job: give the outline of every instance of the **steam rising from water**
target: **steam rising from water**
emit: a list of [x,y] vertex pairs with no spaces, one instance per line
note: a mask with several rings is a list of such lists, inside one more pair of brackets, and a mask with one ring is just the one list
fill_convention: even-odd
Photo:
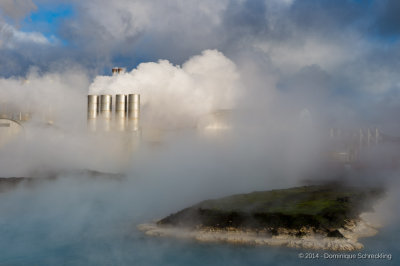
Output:
[[[319,105],[327,102],[323,94],[318,96],[312,88],[293,94],[277,90],[277,75],[248,70],[257,68],[255,64],[244,62],[243,66],[236,65],[221,53],[214,50],[206,50],[201,55],[193,57],[180,67],[165,61],[141,64],[131,72],[116,76],[98,76],[90,86],[89,93],[103,94],[130,93],[140,93],[142,97],[142,120],[153,126],[178,128],[185,126],[186,130],[169,132],[162,145],[155,147],[142,143],[129,160],[128,168],[118,168],[118,164],[127,155],[114,147],[128,148],[118,135],[98,136],[87,135],[85,123],[88,77],[81,71],[74,70],[56,74],[39,74],[32,71],[26,80],[13,78],[0,80],[3,88],[2,96],[19,108],[24,99],[32,103],[32,109],[36,114],[31,122],[26,124],[26,139],[18,140],[0,149],[0,176],[19,176],[52,172],[75,169],[91,169],[109,172],[121,172],[126,176],[122,179],[93,179],[84,174],[63,174],[58,180],[44,181],[30,188],[23,187],[0,195],[1,225],[13,228],[14,238],[23,242],[34,243],[36,238],[43,239],[37,249],[27,249],[35,253],[45,250],[51,250],[51,246],[63,248],[69,245],[77,245],[76,238],[85,243],[84,251],[93,252],[92,245],[97,242],[120,241],[126,236],[132,237],[128,241],[142,241],[134,230],[136,224],[159,218],[207,198],[216,198],[232,194],[302,185],[301,180],[311,175],[319,180],[328,179],[335,175],[319,167],[321,152],[325,148],[323,135],[328,133],[326,124],[320,122],[327,116]],[[232,109],[232,129],[218,138],[205,138],[186,128],[195,125],[200,117],[218,109]],[[54,102],[54,124],[51,128],[43,125],[39,114],[46,111],[42,102]],[[380,206],[380,211],[386,212],[392,208],[393,197],[399,198],[391,191],[389,205]],[[105,260],[95,252],[88,260],[94,264]],[[354,182],[367,182],[357,175]],[[25,230],[27,237],[18,230],[18,225]],[[113,252],[124,246],[113,246]],[[117,254],[112,258],[123,260]],[[387,184],[393,184],[389,178]],[[376,178],[368,175],[368,179]],[[11,247],[8,251],[15,252]]]
[[[326,138],[331,127],[358,129],[379,126],[385,133],[399,136],[399,59],[397,35],[376,35],[375,32],[397,32],[396,1],[368,1],[368,8],[362,7],[364,1],[296,1],[292,0],[248,1],[227,0],[219,1],[131,1],[121,0],[63,1],[36,0],[0,1],[0,34],[0,76],[23,75],[0,79],[0,111],[33,112],[32,120],[24,125],[26,135],[0,148],[0,177],[42,175],[86,169],[124,173],[125,179],[93,179],[84,174],[63,173],[59,179],[0,193],[0,264],[26,264],[39,256],[48,258],[47,265],[60,264],[60,254],[71,254],[71,258],[63,258],[62,263],[76,263],[76,256],[85,264],[141,264],[149,256],[156,265],[171,257],[170,250],[176,243],[155,244],[133,231],[136,224],[162,217],[201,200],[240,193],[299,185],[303,179],[327,180],[338,176],[357,185],[382,184],[388,188],[388,200],[377,208],[386,223],[396,224],[399,218],[395,208],[399,198],[398,168],[386,167],[398,150],[396,145],[387,144],[368,154],[367,166],[374,165],[374,171],[334,171],[320,163],[326,148]],[[118,134],[90,136],[86,129],[86,97],[89,89],[93,94],[140,93],[142,105],[142,126],[176,130],[166,130],[164,141],[155,147],[143,141],[129,158],[125,151],[130,149]],[[71,17],[55,19],[56,37],[34,23],[29,27],[18,27],[17,23],[33,10],[57,6],[60,2],[73,9]],[[230,109],[231,129],[210,139],[192,130],[204,116],[222,109]],[[128,73],[116,76],[96,76],[105,67],[118,62],[131,67],[139,61],[138,55],[147,59],[169,58],[155,62],[142,63]],[[233,248],[224,258],[235,258],[247,265],[254,253],[239,259],[241,248]],[[206,256],[211,251],[212,263],[222,255],[207,245]],[[382,240],[380,248],[385,251],[394,235]],[[176,254],[185,257],[184,244],[177,248]],[[290,265],[297,257],[284,255]],[[120,167],[120,161],[128,161],[128,167]],[[219,264],[230,264],[231,260],[218,260]],[[390,246],[399,248],[395,240]],[[269,254],[263,249],[258,254]],[[185,265],[194,262],[182,260]]]

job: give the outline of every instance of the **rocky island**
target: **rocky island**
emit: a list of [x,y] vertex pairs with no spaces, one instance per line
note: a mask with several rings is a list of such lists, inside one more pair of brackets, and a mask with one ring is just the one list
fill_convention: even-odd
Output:
[[375,228],[362,219],[362,213],[372,211],[373,202],[383,195],[383,190],[376,188],[367,188],[333,185],[324,185],[322,186],[307,186],[285,189],[255,192],[230,196],[213,200],[207,200],[168,216],[155,223],[138,225],[140,230],[151,236],[160,236],[193,239],[205,242],[223,242],[240,244],[285,246],[300,248],[334,250],[342,251],[362,249],[363,245],[357,241],[359,237],[373,236],[377,232]]

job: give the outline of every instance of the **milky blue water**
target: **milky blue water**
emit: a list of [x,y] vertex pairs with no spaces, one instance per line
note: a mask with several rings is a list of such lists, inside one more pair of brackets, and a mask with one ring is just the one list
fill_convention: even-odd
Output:
[[[393,256],[392,260],[370,259],[348,259],[298,259],[299,253],[308,251],[285,248],[241,246],[218,244],[204,244],[188,241],[146,237],[135,228],[137,224],[161,217],[188,205],[203,197],[203,194],[196,194],[197,183],[179,190],[179,182],[169,181],[161,181],[156,179],[119,181],[109,180],[97,180],[81,177],[66,177],[59,180],[46,182],[27,188],[22,187],[5,193],[0,193],[0,265],[192,265],[322,265],[400,265],[399,230],[397,225],[386,226],[377,236],[361,240],[367,247],[361,252],[368,253],[386,252]],[[318,252],[321,258],[325,252]],[[163,189],[158,190],[160,184]]]
[[[305,251],[283,248],[261,247],[252,247],[221,245],[200,244],[182,241],[174,241],[163,239],[149,239],[136,232],[130,235],[126,234],[105,232],[101,237],[89,234],[79,235],[74,235],[67,239],[60,240],[50,243],[48,239],[52,233],[50,229],[41,228],[38,224],[34,231],[29,231],[19,232],[14,228],[2,228],[2,232],[0,265],[306,265],[310,264],[317,265],[323,264],[332,265],[344,264],[353,265],[398,265],[399,251],[394,242],[382,244],[381,240],[386,241],[391,238],[389,232],[383,232],[375,238],[363,242],[369,247],[361,252],[374,253],[381,251],[392,254],[394,258],[390,261],[386,260],[339,260],[325,259],[311,260],[298,258],[298,254]],[[323,252],[319,252],[323,257]]]

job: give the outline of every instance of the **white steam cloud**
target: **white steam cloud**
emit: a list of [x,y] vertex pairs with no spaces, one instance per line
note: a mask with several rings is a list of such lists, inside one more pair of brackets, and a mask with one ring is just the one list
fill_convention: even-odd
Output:
[[[33,68],[26,77],[0,78],[0,112],[9,116],[19,115],[19,112],[30,114],[31,119],[23,124],[25,133],[22,139],[18,138],[2,147],[0,151],[0,176],[29,176],[72,169],[93,169],[108,172],[118,172],[122,171],[119,161],[122,160],[119,147],[124,144],[121,138],[99,139],[87,133],[86,118],[87,92],[99,94],[140,93],[142,109],[141,123],[159,128],[178,128],[197,125],[202,116],[217,110],[235,108],[241,89],[240,75],[233,62],[216,50],[206,50],[200,55],[193,57],[181,66],[175,66],[165,60],[141,64],[129,73],[113,76],[97,76],[91,85],[85,71],[78,67],[69,67],[67,71],[43,74]],[[49,126],[50,121],[53,125]]]
[[26,77],[0,78],[0,94],[1,112],[9,114],[16,112],[20,112],[31,113],[34,118],[42,119],[45,114],[52,116],[52,119],[57,119],[58,126],[68,127],[79,122],[81,126],[86,117],[85,93],[86,89],[89,85],[89,81],[87,75],[80,68],[72,67],[68,70],[63,72],[41,74],[33,68]]
[[[153,265],[159,265],[171,256],[170,250],[147,243],[138,232],[133,232],[135,240],[127,239],[136,224],[158,218],[205,199],[240,193],[301,185],[303,180],[324,181],[338,178],[358,185],[381,184],[390,187],[388,205],[379,207],[378,213],[395,226],[400,219],[393,210],[398,199],[398,167],[383,167],[393,159],[382,153],[374,163],[382,163],[382,169],[336,169],[324,164],[329,151],[325,142],[331,127],[342,129],[380,124],[385,133],[390,126],[399,130],[396,118],[399,111],[399,87],[397,42],[386,48],[374,43],[345,16],[358,18],[343,1],[336,9],[326,3],[311,5],[309,1],[278,0],[260,1],[243,0],[202,1],[160,0],[138,1],[119,0],[65,1],[36,0],[38,6],[57,3],[72,5],[75,12],[73,16],[62,19],[57,35],[66,45],[41,33],[44,29],[36,27],[34,32],[25,32],[12,22],[0,20],[0,71],[3,76],[20,75],[25,77],[0,78],[0,106],[34,113],[32,120],[23,124],[27,135],[0,148],[0,177],[44,177],[46,173],[67,173],[53,182],[45,182],[0,194],[1,249],[0,262],[11,264],[33,254],[43,253],[46,258],[60,257],[59,248],[68,247],[78,251],[83,264],[142,264],[136,257],[148,258],[160,258]],[[146,145],[145,129],[139,147],[131,155],[128,151],[130,143],[118,134],[91,134],[86,131],[86,112],[88,88],[90,94],[141,94],[141,125],[163,129],[195,126],[203,116],[222,109],[232,109],[232,131],[223,131],[223,138],[208,138],[189,130],[172,132],[165,138],[168,145]],[[8,1],[0,0],[1,14],[16,21],[35,8],[32,0]],[[113,64],[133,66],[141,57],[153,61],[159,58],[169,59],[140,64],[130,72],[114,76],[96,76],[92,82],[86,73],[94,73]],[[73,171],[83,169],[123,173],[123,179],[94,179]],[[52,113],[53,126],[45,125],[42,114]],[[57,259],[46,263],[30,262],[35,265],[57,264]],[[379,239],[385,251],[391,245]],[[84,68],[68,67],[77,63]],[[15,10],[15,3],[20,3],[21,9]],[[98,249],[101,242],[107,250]],[[58,252],[49,253],[49,246]],[[169,256],[156,256],[163,252]],[[85,244],[82,249],[76,242]],[[232,254],[238,251],[234,246]]]
[[142,63],[135,69],[128,73],[112,76],[98,76],[90,86],[89,94],[122,94],[139,93],[141,97],[141,104],[144,111],[144,121],[161,126],[177,126],[189,124],[202,116],[221,109],[232,109],[236,104],[237,98],[241,90],[239,74],[234,63],[217,50],[205,50],[201,54],[191,58],[181,66],[175,66],[165,59],[157,62]]

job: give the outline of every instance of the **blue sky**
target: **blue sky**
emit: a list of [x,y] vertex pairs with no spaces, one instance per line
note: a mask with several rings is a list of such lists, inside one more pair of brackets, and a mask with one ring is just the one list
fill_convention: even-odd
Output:
[[[303,26],[303,30],[310,30],[317,29],[329,32],[334,27],[358,28],[360,35],[372,42],[381,42],[382,47],[396,43],[400,34],[399,26],[400,22],[396,14],[397,6],[396,1],[352,0],[329,1],[325,0],[306,0],[302,1],[294,1],[289,10],[291,16],[288,20]],[[55,36],[65,45],[71,43],[76,43],[76,40],[64,32],[65,28],[69,28],[69,24],[74,23],[85,22],[85,13],[90,6],[73,1],[37,1],[33,0],[37,8],[28,12],[18,24],[20,30],[24,32],[39,32],[48,38]],[[238,30],[242,29],[246,33],[253,28],[255,34],[263,34],[256,31],[261,29],[266,15],[268,6],[267,1],[253,0],[243,2],[231,1],[222,17],[229,26]],[[144,54],[149,54],[145,57],[153,58],[152,54],[158,51],[148,51],[147,40],[160,41],[158,36],[153,36],[153,32],[145,33],[141,32],[142,38],[136,40],[142,48]],[[137,57],[143,58],[144,56],[135,52]],[[102,1],[89,1],[94,3],[99,2],[99,6]],[[100,26],[93,23],[92,27]],[[115,58],[122,58],[119,54]]]
[[305,90],[313,90],[305,87],[325,87],[325,93],[340,101],[371,99],[367,101],[359,100],[366,106],[379,95],[399,90],[400,82],[397,71],[400,67],[400,16],[400,1],[390,0],[256,0],[232,0],[218,1],[206,0],[197,2],[173,0],[169,1],[150,0],[114,1],[98,0],[82,1],[21,0],[18,6],[0,4],[2,8],[0,23],[2,30],[0,36],[0,75],[5,77],[26,75],[33,67],[44,73],[52,69],[62,70],[74,66],[82,68],[92,77],[98,74],[108,74],[111,67],[120,66],[132,69],[142,62],[165,59],[174,64],[181,64],[206,49],[217,49],[237,64],[245,72],[244,66],[250,65],[264,76],[273,75],[279,90],[284,85],[284,91],[299,91],[299,79]]
[[[324,0],[250,0],[244,1],[228,0],[221,4],[222,8],[210,1],[204,1],[203,8],[212,10],[207,13],[196,12],[197,4],[183,4],[173,0],[168,4],[161,4],[157,1],[116,1],[112,2],[99,0],[77,1],[22,0],[33,4],[35,8],[25,10],[25,15],[16,19],[14,15],[2,12],[6,22],[16,27],[21,32],[42,34],[51,42],[58,40],[57,47],[47,47],[46,60],[57,61],[54,54],[81,64],[103,68],[113,64],[122,64],[126,67],[134,67],[140,62],[162,58],[181,64],[191,55],[198,53],[205,49],[218,49],[228,54],[237,54],[244,44],[245,40],[258,41],[294,43],[299,36],[303,39],[314,37],[335,41],[339,38],[346,38],[346,34],[359,38],[382,51],[397,46],[400,34],[400,20],[396,14],[400,7],[397,0],[340,0],[336,1]],[[30,64],[39,66],[43,63],[33,55],[27,53],[31,51],[13,50],[21,57],[32,60]],[[272,19],[277,21],[277,25],[270,26]],[[21,70],[26,71],[29,67],[17,69],[14,74]],[[220,23],[212,23],[216,16]],[[32,49],[38,49],[33,43]],[[22,5],[13,8],[19,9]]]
[[142,62],[168,60],[177,66],[208,49],[216,49],[233,61],[241,74],[248,90],[261,97],[268,97],[266,91],[274,90],[287,95],[292,99],[291,107],[301,109],[305,104],[313,112],[325,112],[337,117],[361,116],[371,110],[380,110],[376,115],[362,118],[367,120],[372,117],[384,119],[400,112],[400,42],[400,1],[394,0],[207,0],[200,1],[162,0],[87,0],[21,0],[0,2],[0,77],[8,78],[28,75],[32,69],[42,74],[50,71],[62,73],[68,69],[79,69],[92,79],[98,75],[108,75],[112,66],[120,66],[131,70]]
[[21,30],[27,32],[36,31],[40,32],[47,37],[55,36],[59,39],[58,32],[61,22],[67,19],[73,19],[75,11],[72,5],[64,4],[56,4],[49,5],[45,4],[37,5],[37,10],[32,12],[27,16],[26,16],[21,24]]

